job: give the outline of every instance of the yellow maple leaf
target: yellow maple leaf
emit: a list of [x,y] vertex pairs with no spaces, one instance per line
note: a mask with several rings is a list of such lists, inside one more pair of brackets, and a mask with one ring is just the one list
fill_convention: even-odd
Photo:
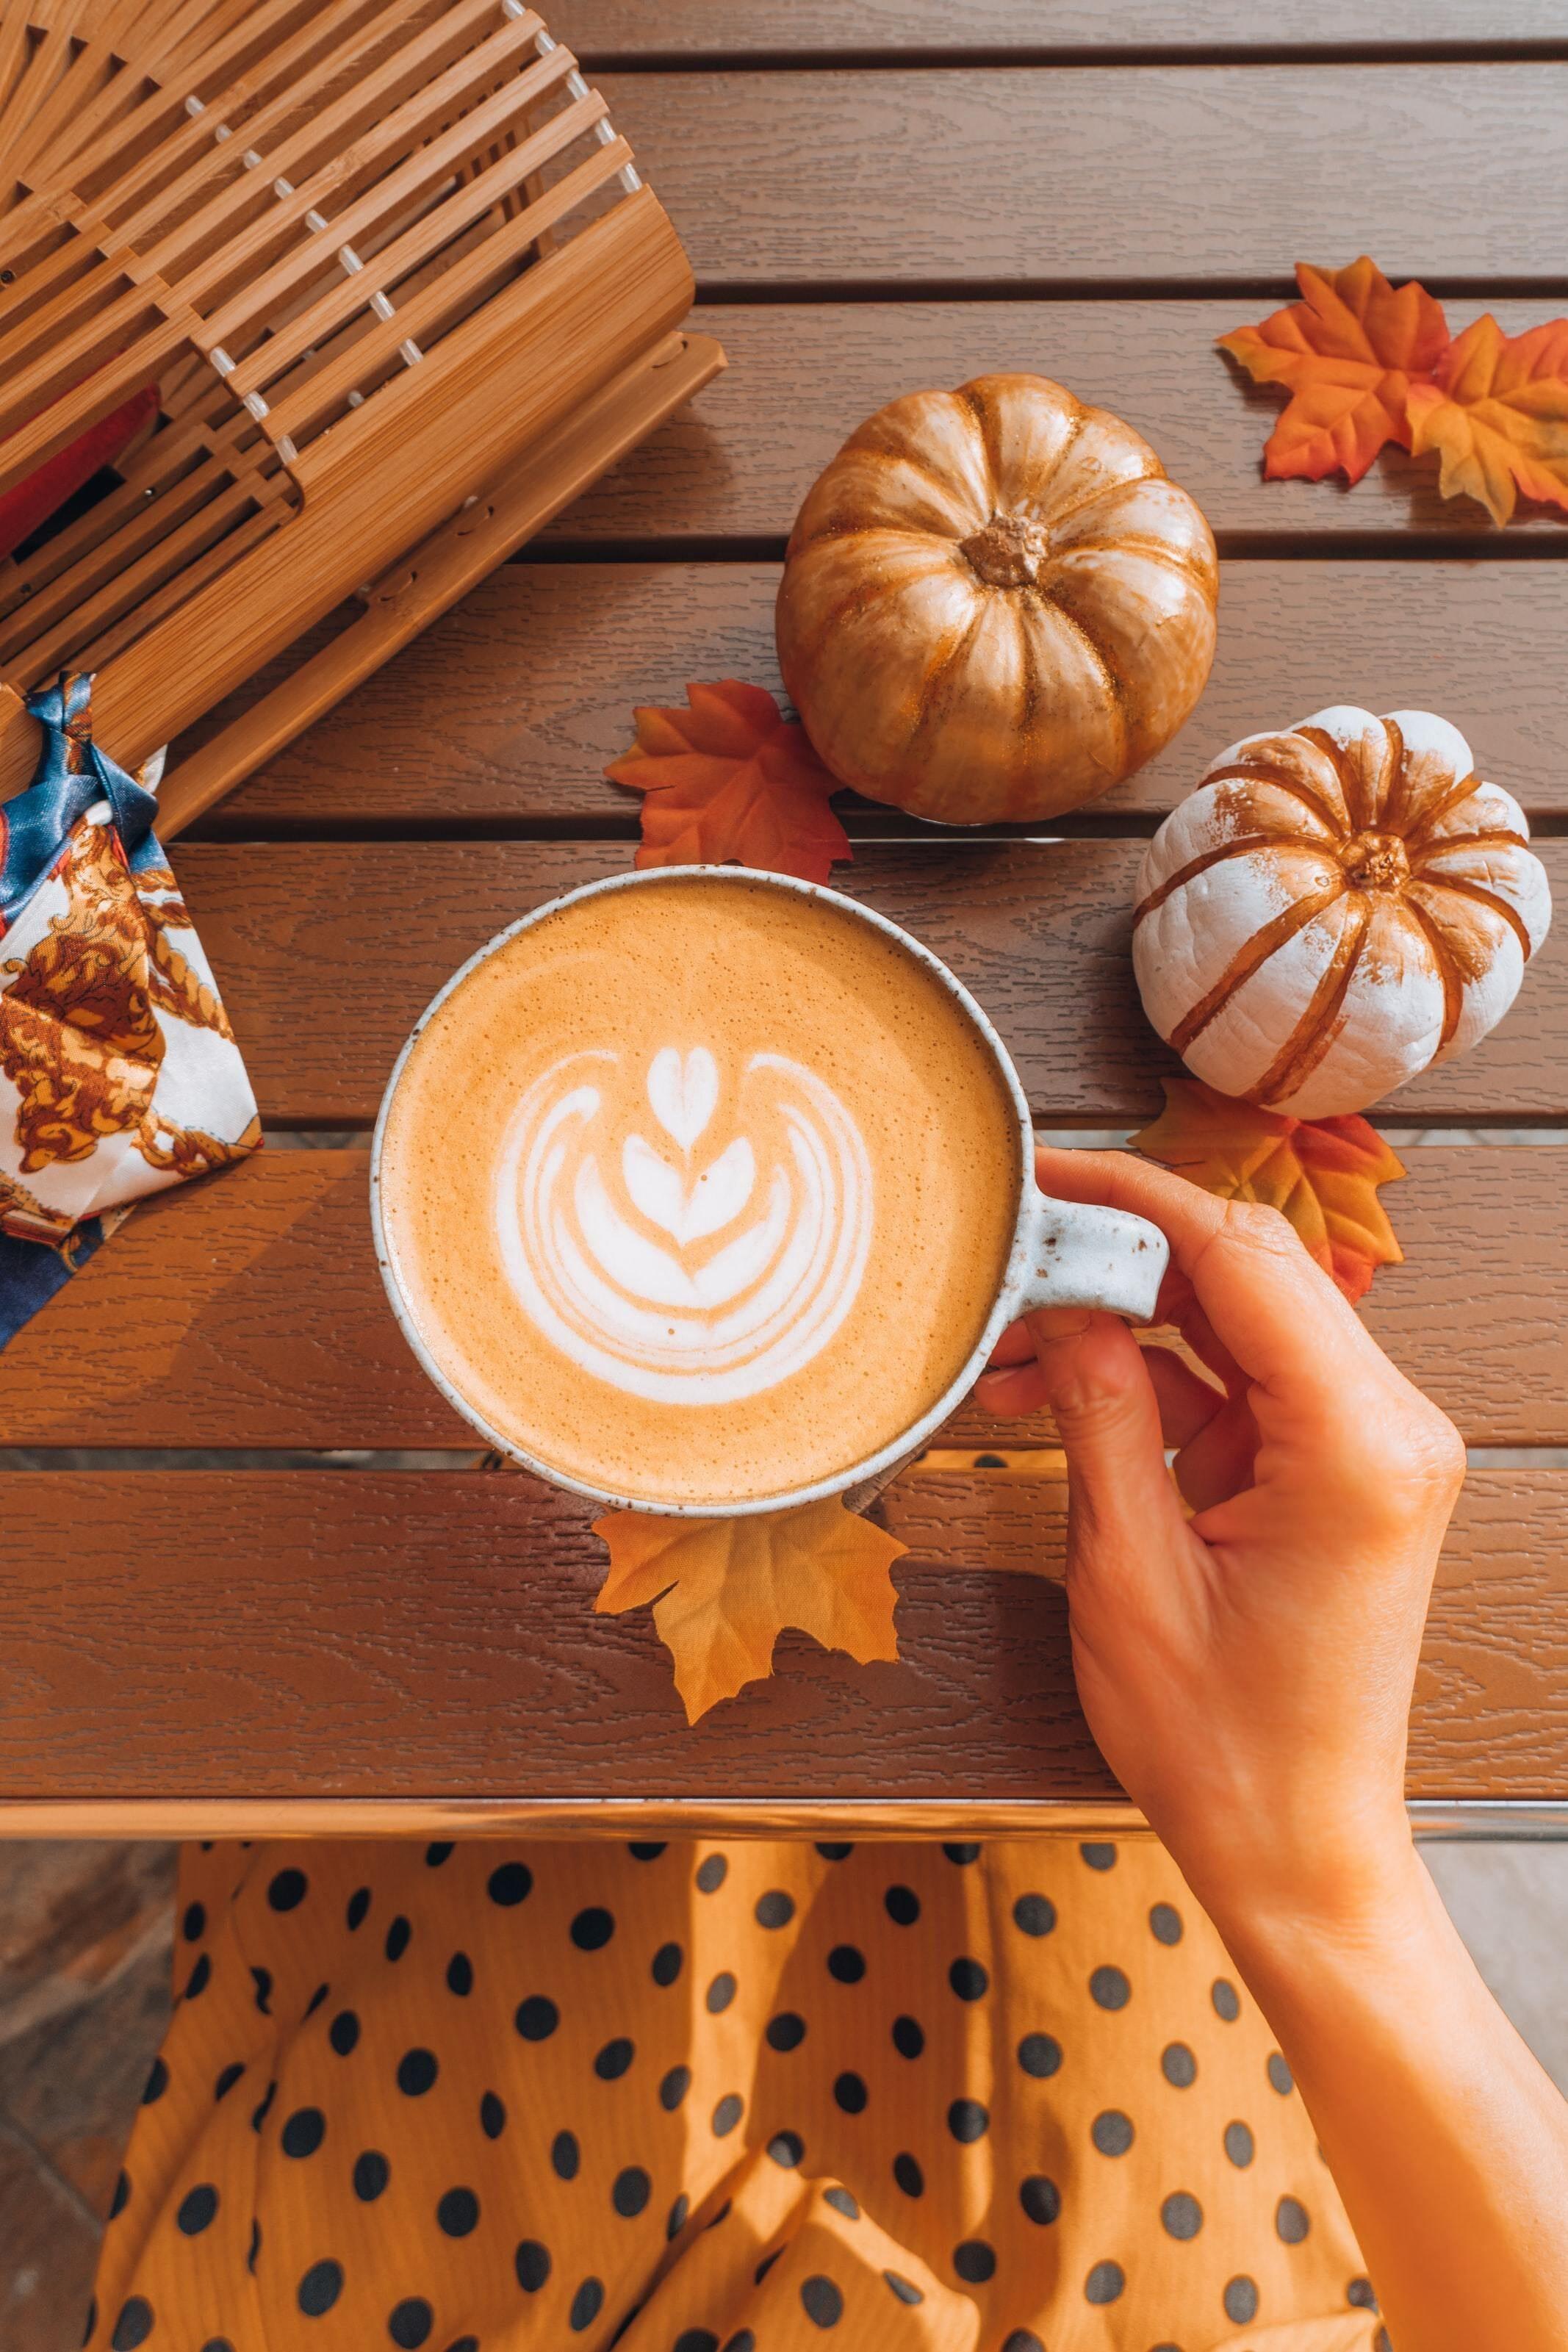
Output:
[[1307,1121],[1225,1097],[1198,1079],[1165,1079],[1166,1108],[1156,1120],[1131,1139],[1133,1148],[1221,1197],[1260,1202],[1284,1212],[1317,1261],[1353,1303],[1366,1293],[1378,1265],[1402,1262],[1403,1255],[1376,1188],[1408,1172],[1393,1150],[1366,1120],[1356,1115]]
[[615,1511],[593,1523],[610,1550],[610,1567],[594,1606],[597,1613],[616,1613],[651,1603],[656,1630],[672,1654],[677,1687],[692,1724],[720,1700],[735,1696],[748,1681],[770,1675],[776,1635],[787,1625],[802,1628],[827,1648],[844,1649],[860,1663],[898,1658],[890,1564],[909,1548],[833,1497],[790,1510],[730,1518],[689,1519]]
[[1557,320],[1510,338],[1488,313],[1463,331],[1444,353],[1430,382],[1409,384],[1408,413],[1413,452],[1438,451],[1442,496],[1469,495],[1484,504],[1499,525],[1510,520],[1518,496],[1568,509],[1568,319]]

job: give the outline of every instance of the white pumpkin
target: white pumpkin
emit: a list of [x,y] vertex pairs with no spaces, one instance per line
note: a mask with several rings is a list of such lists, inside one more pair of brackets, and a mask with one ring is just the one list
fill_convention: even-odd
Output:
[[1352,706],[1332,706],[1280,732],[1250,736],[1227,750],[1155,834],[1143,860],[1132,934],[1135,973],[1150,1021],[1197,1076],[1226,1095],[1308,1118],[1356,1111],[1484,1036],[1506,1013],[1552,916],[1547,874],[1528,845],[1528,823],[1510,794],[1474,774],[1469,747],[1453,725],[1428,712],[1398,711],[1381,718]]

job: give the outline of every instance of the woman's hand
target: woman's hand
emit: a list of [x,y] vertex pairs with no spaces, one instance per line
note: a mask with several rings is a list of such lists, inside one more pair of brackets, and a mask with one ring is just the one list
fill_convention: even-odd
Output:
[[[1240,1912],[1310,1913],[1351,1923],[1384,1901],[1390,1872],[1409,1864],[1403,1780],[1407,1716],[1422,1629],[1439,1547],[1463,1475],[1464,1452],[1454,1428],[1394,1367],[1278,1212],[1218,1198],[1128,1154],[1041,1150],[1037,1175],[1047,1193],[1138,1212],[1166,1231],[1173,1256],[1159,1310],[1213,1378],[1204,1379],[1169,1348],[1142,1347],[1114,1315],[1039,1312],[1006,1334],[977,1397],[1001,1414],[1051,1407],[1068,1458],[1068,1591],[1078,1685],[1088,1720],[1107,1759],[1223,1929]],[[1176,1448],[1173,1486],[1162,1454]]]
[[[1400,2352],[1562,2352],[1568,2336],[1568,2109],[1481,1983],[1411,1843],[1403,1804],[1406,1719],[1428,1591],[1465,1459],[1455,1430],[1392,1366],[1279,1214],[1215,1199],[1128,1155],[1042,1151],[1039,1180],[1050,1193],[1141,1212],[1168,1234],[1173,1260],[1160,1304],[1214,1382],[1106,1315],[1038,1314],[1006,1336],[980,1394],[995,1412],[1052,1407],[1069,1463],[1068,1591],[1079,1692],[1102,1751],[1208,1908],[1292,2065]],[[1163,1463],[1162,1441],[1172,1444],[1187,1516]]]

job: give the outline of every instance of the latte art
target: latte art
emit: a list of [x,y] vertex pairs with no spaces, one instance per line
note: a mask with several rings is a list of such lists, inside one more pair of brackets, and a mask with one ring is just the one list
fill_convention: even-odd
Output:
[[720,1405],[763,1393],[800,1370],[833,1339],[858,1298],[871,1244],[874,1184],[861,1133],[831,1087],[801,1063],[765,1050],[747,1055],[726,1088],[711,1050],[661,1045],[639,1071],[614,1048],[583,1050],[552,1065],[528,1091],[508,1128],[497,1168],[494,1205],[500,1255],[518,1300],[537,1328],[583,1371],[649,1402]]

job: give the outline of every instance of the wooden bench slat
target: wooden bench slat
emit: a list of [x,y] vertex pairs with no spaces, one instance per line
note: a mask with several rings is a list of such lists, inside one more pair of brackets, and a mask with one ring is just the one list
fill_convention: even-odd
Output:
[[[1313,259],[1337,263],[1370,250],[1386,268],[1431,278],[1562,277],[1565,219],[1561,188],[1541,162],[1555,152],[1568,93],[1568,67],[1552,63],[1120,68],[606,74],[597,83],[682,236],[700,285],[1018,281],[1040,286],[1279,278],[1297,257],[1309,189]],[[1347,160],[1376,157],[1376,169],[1347,168]]]
[[773,0],[728,0],[721,15],[710,0],[663,0],[656,11],[640,0],[564,0],[552,9],[551,22],[585,61],[612,54],[618,61],[687,52],[738,58],[885,54],[895,62],[901,48],[950,53],[1015,51],[1034,58],[1055,51],[1167,51],[1375,45],[1426,52],[1445,42],[1503,43],[1562,38],[1563,22],[1553,0],[1510,0],[1503,9],[1468,0],[1396,0],[1370,19],[1363,0],[1321,0],[1309,19],[1282,0],[1137,0],[1087,15],[1059,0],[967,0],[956,10],[950,0],[798,0],[785,11]]
[[[1472,537],[1483,552],[1505,544],[1478,502],[1440,498],[1436,462],[1385,449],[1359,485],[1263,480],[1262,451],[1283,399],[1249,383],[1215,347],[1215,337],[1275,308],[1268,297],[1231,295],[1223,299],[1155,300],[753,302],[699,305],[692,322],[720,338],[731,360],[726,373],[574,503],[546,537],[556,543],[654,539],[676,544],[733,536],[784,539],[809,485],[857,425],[888,401],[921,387],[951,386],[997,370],[1041,373],[1126,417],[1152,444],[1170,475],[1194,496],[1220,535],[1261,534],[1282,543],[1300,534],[1324,547],[1377,531]],[[1447,307],[1455,328],[1489,307],[1510,334],[1552,318],[1563,302],[1455,299]],[[1297,257],[1332,265],[1364,249],[1359,231],[1341,251],[1313,229],[1310,252],[1300,252],[1298,227],[1272,257],[1269,275],[1287,279]],[[1561,513],[1522,509],[1507,535],[1563,535]],[[1394,274],[1430,266],[1419,244],[1405,256],[1384,249],[1379,257]]]
[[[393,1320],[372,1251],[365,1151],[274,1151],[199,1186],[149,1202],[41,1316],[0,1352],[0,1432],[9,1445],[374,1448],[475,1446],[480,1442],[424,1375]],[[1411,1178],[1386,1193],[1407,1262],[1380,1274],[1363,1310],[1370,1328],[1407,1373],[1443,1405],[1473,1445],[1568,1445],[1568,1330],[1559,1304],[1568,1285],[1568,1229],[1559,1213],[1568,1179],[1564,1153],[1551,1148],[1418,1148],[1406,1154]],[[1054,1444],[1049,1421],[998,1423],[966,1407],[941,1444]]]
[[[501,568],[222,804],[221,825],[612,821],[635,827],[638,796],[605,780],[602,768],[629,743],[635,706],[680,704],[688,680],[737,677],[781,691],[773,636],[777,564],[513,564]],[[1160,758],[1088,807],[1096,815],[1164,811],[1192,787],[1207,759],[1241,735],[1348,698],[1374,709],[1434,707],[1462,729],[1488,775],[1503,783],[1533,813],[1568,810],[1556,648],[1568,640],[1568,565],[1542,561],[1497,564],[1237,561],[1223,565],[1220,634],[1215,670],[1196,716]]]
[[[858,1801],[1037,1800],[1112,1792],[1076,1706],[1060,1591],[1016,1570],[1059,1569],[1065,1490],[1059,1484],[942,1475],[903,1480],[880,1507],[912,1554],[899,1569],[903,1663],[862,1668],[792,1633],[781,1643],[778,1676],[687,1729],[647,1612],[601,1621],[589,1614],[604,1557],[578,1504],[520,1475],[307,1472],[19,1474],[9,1482],[0,1545],[0,1799],[468,1797],[830,1799],[852,1815]],[[1440,1571],[1412,1726],[1410,1793],[1424,1798],[1560,1798],[1568,1793],[1568,1664],[1561,1532],[1568,1478],[1549,1469],[1476,1472],[1464,1493]]]
[[[420,1011],[459,963],[517,916],[589,878],[627,869],[628,846],[523,842],[289,844],[251,846],[176,842],[173,858],[215,968],[266,1118],[275,1126],[344,1126],[373,1121],[391,1064]],[[1041,1124],[1135,1124],[1161,1107],[1160,1074],[1178,1067],[1146,1026],[1132,979],[1127,947],[1141,843],[1121,841],[963,843],[864,844],[839,883],[921,937],[971,986],[1005,1038]],[[1561,923],[1531,967],[1514,1009],[1478,1049],[1424,1076],[1389,1101],[1397,1124],[1568,1123],[1568,928]],[[1568,903],[1568,842],[1540,844],[1560,904]]]

